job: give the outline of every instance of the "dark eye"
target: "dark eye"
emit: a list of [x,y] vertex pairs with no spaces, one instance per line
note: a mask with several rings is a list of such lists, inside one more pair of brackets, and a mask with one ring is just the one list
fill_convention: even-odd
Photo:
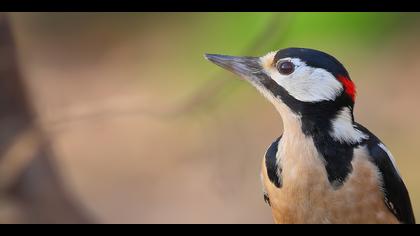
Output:
[[293,63],[289,61],[284,61],[286,62],[280,62],[277,66],[278,71],[282,74],[284,75],[288,75],[294,72],[295,67]]

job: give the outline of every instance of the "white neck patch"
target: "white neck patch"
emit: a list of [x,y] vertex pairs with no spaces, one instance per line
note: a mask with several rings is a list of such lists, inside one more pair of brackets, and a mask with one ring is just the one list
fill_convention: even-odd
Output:
[[294,63],[295,67],[295,71],[289,75],[283,75],[278,72],[275,66],[267,66],[267,57],[271,57],[273,55],[269,54],[261,58],[261,62],[268,75],[278,84],[288,91],[288,93],[299,101],[308,102],[317,102],[327,100],[333,100],[342,92],[343,88],[342,84],[330,73],[323,69],[310,67],[299,59],[295,58],[284,58],[279,61],[290,61]]
[[351,113],[350,109],[348,107],[344,107],[337,115],[332,121],[332,131],[330,131],[330,135],[337,141],[341,143],[356,143],[368,138],[368,136],[361,131],[356,128],[353,124]]

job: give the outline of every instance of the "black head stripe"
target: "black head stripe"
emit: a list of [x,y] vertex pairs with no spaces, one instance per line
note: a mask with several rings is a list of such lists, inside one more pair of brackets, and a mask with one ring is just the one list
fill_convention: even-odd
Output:
[[345,68],[337,59],[330,55],[326,53],[316,50],[312,49],[300,48],[286,48],[288,49],[279,50],[276,54],[274,58],[274,62],[277,62],[279,59],[288,57],[293,58],[298,58],[304,62],[309,66],[316,68],[321,68],[326,70],[336,76],[340,75],[345,76],[349,78],[349,74]]

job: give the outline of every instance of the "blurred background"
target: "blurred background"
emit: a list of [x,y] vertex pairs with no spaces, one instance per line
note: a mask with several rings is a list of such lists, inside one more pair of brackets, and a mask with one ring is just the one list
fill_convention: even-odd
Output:
[[281,119],[272,106],[250,86],[205,60],[202,55],[207,52],[236,55],[263,55],[270,51],[292,46],[314,48],[334,54],[347,68],[359,89],[354,113],[357,120],[378,135],[392,151],[410,192],[416,215],[420,219],[420,183],[419,160],[420,133],[418,105],[420,101],[420,14],[374,13],[49,13],[0,13],[0,223],[272,223],[270,208],[264,203],[259,174],[262,157],[266,149],[282,131]]

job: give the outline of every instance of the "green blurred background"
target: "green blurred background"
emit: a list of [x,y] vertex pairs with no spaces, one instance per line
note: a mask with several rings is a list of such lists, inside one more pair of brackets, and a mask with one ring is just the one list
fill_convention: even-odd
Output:
[[[8,20],[13,37],[19,73],[22,79],[26,98],[33,112],[32,123],[42,134],[43,144],[49,151],[48,165],[57,181],[52,187],[43,187],[40,175],[29,166],[21,171],[31,173],[31,178],[20,183],[19,190],[24,196],[16,195],[16,187],[11,187],[0,196],[6,196],[0,206],[0,220],[27,222],[67,222],[74,218],[103,223],[272,223],[270,208],[263,201],[259,174],[262,157],[267,147],[282,131],[281,119],[270,104],[247,84],[208,62],[203,57],[204,53],[259,56],[284,47],[306,47],[325,51],[335,56],[345,65],[358,88],[355,110],[356,120],[378,135],[391,150],[410,192],[416,215],[420,217],[420,180],[418,152],[420,133],[418,104],[420,100],[420,14],[383,13],[33,13],[3,14]],[[64,204],[48,205],[55,199],[47,194],[57,187],[61,189],[67,202],[79,211],[76,217],[66,218],[70,211],[59,208]],[[4,149],[10,148],[17,139],[3,134]],[[27,207],[28,203],[40,206],[36,201],[44,201],[45,207]]]

